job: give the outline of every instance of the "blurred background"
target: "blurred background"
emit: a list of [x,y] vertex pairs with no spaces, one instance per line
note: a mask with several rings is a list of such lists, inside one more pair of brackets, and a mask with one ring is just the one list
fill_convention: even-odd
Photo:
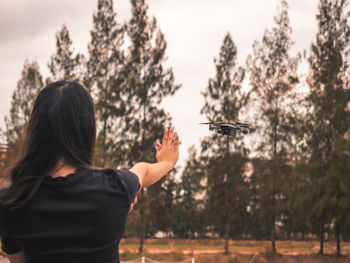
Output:
[[[101,167],[129,167],[137,161],[155,162],[155,141],[161,140],[164,127],[174,126],[180,137],[180,157],[176,169],[155,185],[144,190],[133,213],[129,215],[127,228],[121,248],[125,260],[137,258],[144,249],[156,257],[180,261],[192,253],[191,245],[199,254],[222,253],[231,257],[233,252],[276,254],[333,254],[338,256],[350,254],[350,153],[349,0],[281,0],[216,0],[171,1],[167,0],[78,0],[74,1],[4,0],[0,3],[0,152],[0,173],[3,185],[9,184],[8,173],[17,151],[37,93],[47,84],[62,79],[78,81],[89,90],[95,101],[98,130],[95,165]],[[246,123],[260,127],[257,131],[244,136],[226,137],[209,131],[207,126],[198,124],[206,121]],[[201,262],[220,262],[225,259],[203,258]]]

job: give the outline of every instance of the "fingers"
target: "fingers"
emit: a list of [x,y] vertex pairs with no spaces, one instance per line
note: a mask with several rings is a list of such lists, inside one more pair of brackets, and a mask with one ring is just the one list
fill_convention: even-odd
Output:
[[168,138],[168,128],[165,128],[164,131],[162,145],[166,145]]
[[177,145],[178,147],[179,141],[179,137],[177,133],[178,132],[175,132],[172,140],[172,145],[176,147]]
[[158,142],[160,141],[156,141],[156,145],[157,151],[160,150],[161,146],[162,145]]
[[173,135],[174,137],[173,130],[174,132],[174,127],[169,128],[171,129],[165,128],[164,132],[162,145],[172,144],[170,143],[172,143]]
[[168,133],[168,137],[167,144],[171,145],[173,140],[174,134],[174,127],[171,127]]

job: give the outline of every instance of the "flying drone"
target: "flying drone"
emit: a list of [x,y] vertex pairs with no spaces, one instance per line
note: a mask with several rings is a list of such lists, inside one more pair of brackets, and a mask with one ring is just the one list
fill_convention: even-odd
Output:
[[250,132],[254,132],[257,128],[258,127],[252,127],[248,124],[240,123],[241,122],[231,123],[221,123],[209,122],[205,123],[199,123],[209,125],[209,130],[211,131],[215,131],[219,134],[235,137],[237,133],[238,134],[242,134],[246,135]]

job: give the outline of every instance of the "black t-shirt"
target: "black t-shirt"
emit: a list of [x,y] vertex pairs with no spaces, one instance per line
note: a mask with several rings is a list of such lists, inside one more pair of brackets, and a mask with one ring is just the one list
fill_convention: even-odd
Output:
[[111,169],[98,170],[79,168],[74,173],[67,176],[54,178],[47,176],[36,194],[29,202],[19,209],[11,209],[0,205],[0,233],[2,244],[2,249],[8,254],[13,254],[23,250],[28,263],[81,263],[111,263],[119,262],[119,256],[118,247],[125,230],[126,221],[129,209],[140,186],[138,178],[135,174],[126,169],[117,170]]

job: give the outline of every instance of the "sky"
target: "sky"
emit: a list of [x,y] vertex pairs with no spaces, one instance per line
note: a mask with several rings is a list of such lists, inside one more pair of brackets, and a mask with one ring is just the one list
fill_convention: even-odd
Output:
[[[204,116],[200,115],[200,110],[204,104],[204,99],[201,94],[207,86],[209,78],[215,77],[214,57],[218,57],[220,47],[226,33],[230,33],[238,50],[238,63],[244,67],[247,56],[252,53],[252,45],[255,40],[261,41],[265,29],[270,29],[274,24],[273,18],[277,13],[278,0],[145,0],[149,7],[149,15],[156,18],[159,27],[162,31],[168,44],[166,53],[168,58],[166,65],[172,67],[176,83],[181,84],[181,88],[171,97],[166,98],[161,105],[172,116],[175,129],[178,133],[181,141],[179,162],[181,166],[188,156],[187,151],[192,144],[198,148],[201,138],[210,135],[208,127],[197,124],[206,120]],[[4,118],[9,112],[12,93],[18,83],[25,58],[38,60],[41,73],[45,80],[49,75],[47,64],[51,55],[55,53],[55,34],[65,22],[69,30],[75,52],[81,52],[88,57],[87,46],[90,40],[90,31],[92,27],[92,16],[97,7],[97,0],[0,0],[0,127],[4,127]],[[291,55],[310,49],[311,42],[314,41],[317,29],[316,17],[318,0],[288,0],[290,23],[293,30],[292,37],[295,43],[291,51]],[[114,0],[114,8],[117,14],[117,21],[121,23],[126,22],[130,17],[130,5],[129,0]],[[254,122],[254,120],[238,120],[244,122]]]

